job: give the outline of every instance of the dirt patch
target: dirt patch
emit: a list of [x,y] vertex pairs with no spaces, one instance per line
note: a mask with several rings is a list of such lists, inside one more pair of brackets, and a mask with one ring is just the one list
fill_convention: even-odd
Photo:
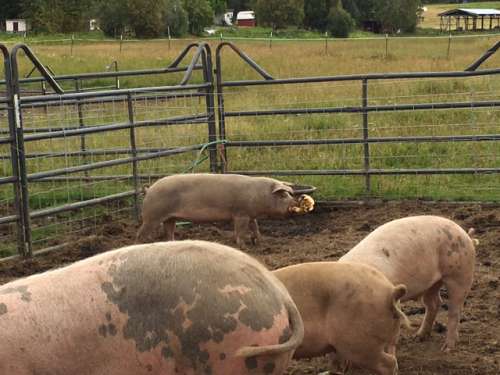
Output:
[[[432,214],[444,216],[456,221],[466,229],[474,226],[479,241],[475,280],[462,317],[459,347],[451,353],[442,353],[439,349],[443,341],[446,328],[446,293],[442,293],[444,302],[437,319],[433,334],[429,341],[421,342],[414,340],[410,332],[403,330],[398,352],[400,373],[407,375],[453,374],[458,375],[474,374],[497,375],[500,371],[500,207],[476,205],[456,205],[446,204],[432,205],[421,202],[392,202],[376,205],[343,206],[319,204],[314,213],[282,221],[259,221],[264,243],[258,248],[249,246],[247,251],[272,269],[307,261],[336,260],[376,227],[390,220],[411,215]],[[109,221],[99,231],[84,239],[69,239],[74,245],[67,249],[37,257],[29,261],[0,263],[0,283],[61,266],[106,250],[132,244],[135,236],[136,226],[128,221],[113,222]],[[227,224],[216,225],[188,226],[177,229],[177,239],[202,239],[233,245],[231,227]],[[309,360],[294,361],[287,374],[315,374],[328,369],[328,357]],[[412,302],[404,304],[404,309],[416,325],[422,320],[424,311],[421,304]]]

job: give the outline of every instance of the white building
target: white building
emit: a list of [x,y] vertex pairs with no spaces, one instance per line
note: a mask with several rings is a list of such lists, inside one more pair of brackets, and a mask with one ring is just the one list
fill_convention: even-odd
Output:
[[6,32],[12,33],[16,33],[18,32],[22,33],[27,31],[28,27],[27,25],[27,21],[23,19],[14,19],[10,20],[6,20]]
[[89,22],[89,31],[93,31],[100,30],[99,25],[97,19],[90,19]]

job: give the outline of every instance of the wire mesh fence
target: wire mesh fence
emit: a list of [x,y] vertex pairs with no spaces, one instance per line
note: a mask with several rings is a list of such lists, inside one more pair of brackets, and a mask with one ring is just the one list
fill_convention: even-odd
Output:
[[[223,100],[219,101],[222,134],[226,140],[226,172],[253,174],[270,174],[284,176],[297,182],[308,183],[318,186],[318,195],[326,199],[337,198],[423,198],[430,199],[496,201],[500,200],[499,111],[500,70],[496,69],[465,72],[382,74],[283,79],[274,79],[241,51],[226,43],[261,77],[257,79],[224,81],[221,74],[217,75],[219,91],[223,91]],[[221,52],[224,44],[218,50],[218,71],[223,71]]]
[[[12,76],[1,82],[0,94],[0,162],[2,170],[0,181],[0,234],[2,238],[0,257],[19,253],[30,256],[33,251],[62,246],[76,238],[93,234],[107,221],[139,219],[142,186],[166,175],[193,171],[277,175],[292,182],[318,186],[318,199],[403,198],[491,201],[500,201],[500,69],[463,72],[377,74],[275,79],[234,45],[223,43],[217,48],[216,78],[212,76],[211,47],[203,43],[188,45],[167,68],[104,72],[100,74],[68,74],[56,77],[26,51],[13,50],[6,60],[13,66],[4,68]],[[247,79],[223,80],[223,61],[235,62],[220,55],[227,45],[254,71]],[[186,67],[179,64],[191,51],[194,55]],[[40,74],[24,78],[34,65]],[[33,63],[15,59],[16,52]]]
[[[4,91],[11,91],[13,101],[0,108],[17,114],[12,120],[2,122],[1,134],[5,136],[0,155],[5,179],[9,174],[9,166],[15,165],[7,149],[14,145],[23,162],[15,182],[24,189],[18,210],[11,208],[12,193],[6,183],[2,185],[4,197],[2,219],[6,228],[18,228],[7,233],[21,233],[22,239],[17,244],[15,238],[4,242],[0,250],[4,256],[13,254],[19,245],[22,255],[31,255],[33,251],[60,246],[83,234],[93,233],[105,222],[125,217],[138,219],[142,185],[164,175],[183,172],[193,168],[193,162],[202,157],[201,153],[212,154],[210,160],[214,160],[212,147],[209,142],[215,137],[210,55],[203,44],[192,44],[185,49],[173,65],[161,70],[119,72],[120,76],[181,73],[181,84],[134,88],[124,90],[119,88],[81,91],[81,83],[90,76],[56,77],[62,84],[48,80],[49,86],[44,92],[38,92],[31,87],[39,84],[40,78],[20,79],[15,48],[9,59],[14,67],[11,71],[13,85]],[[43,76],[45,68],[22,46],[23,51]],[[187,67],[177,66],[192,49],[195,54]],[[9,126],[12,121],[20,132],[15,139]],[[211,163],[204,163],[196,169],[210,171]],[[74,86],[63,82],[80,82]],[[9,79],[3,82],[9,87]],[[102,79],[98,75],[90,78]],[[191,84],[192,79],[200,83]]]

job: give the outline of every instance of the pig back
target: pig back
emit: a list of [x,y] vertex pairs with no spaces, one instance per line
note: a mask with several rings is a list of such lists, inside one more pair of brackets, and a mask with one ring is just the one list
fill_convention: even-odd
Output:
[[367,264],[381,271],[394,285],[405,284],[409,291],[402,299],[403,301],[416,298],[438,281],[448,272],[447,265],[450,259],[459,263],[474,264],[475,252],[472,241],[467,234],[459,225],[448,219],[436,216],[424,215],[394,220],[379,227],[343,256],[339,261],[349,261]]
[[170,214],[184,218],[193,217],[193,221],[197,217],[205,217],[209,213],[211,220],[228,219],[238,212],[250,212],[259,198],[260,191],[255,188],[254,178],[241,175],[221,175],[201,173],[199,174],[183,174],[164,177],[153,184],[147,191],[144,201],[144,209],[149,210],[153,209],[159,212]]
[[0,363],[10,363],[10,369],[31,365],[26,374],[39,369],[55,375],[77,372],[101,374],[96,369],[106,367],[105,374],[174,373],[183,373],[194,368],[225,373],[228,365],[238,373],[244,372],[244,361],[234,354],[243,347],[250,345],[275,345],[290,330],[287,307],[289,296],[280,284],[276,284],[265,268],[248,256],[228,247],[199,241],[183,241],[133,246],[97,256],[61,269],[14,282],[0,288],[0,328],[4,345],[0,344]]

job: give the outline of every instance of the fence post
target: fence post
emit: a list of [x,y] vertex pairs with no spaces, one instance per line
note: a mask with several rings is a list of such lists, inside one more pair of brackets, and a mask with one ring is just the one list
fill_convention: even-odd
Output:
[[388,35],[386,32],[385,37],[385,57],[387,60],[388,56]]
[[20,198],[19,205],[20,209],[19,214],[19,222],[22,229],[21,238],[23,242],[20,251],[24,257],[32,257],[32,245],[31,226],[29,208],[29,198],[27,172],[25,154],[23,125],[22,124],[22,113],[19,98],[20,94],[19,77],[17,62],[17,50],[16,46],[10,56],[10,69],[11,73],[10,82],[10,94],[9,96],[11,103],[9,103],[10,121],[11,125],[14,129],[15,137],[14,136],[17,158],[17,183],[20,194],[19,197]]
[[170,51],[171,47],[171,39],[170,26],[167,26],[168,40],[168,48]]
[[74,39],[74,34],[72,34],[71,37],[71,42],[70,55],[73,56]]
[[450,56],[451,42],[452,36],[450,32],[448,40],[447,54],[447,58],[448,60]]
[[[84,128],[85,126],[83,114],[83,104],[82,104],[80,99],[78,97],[77,102],[77,109],[79,122],[79,126],[80,128]],[[86,139],[84,134],[80,135],[80,148],[83,154],[83,157],[84,163],[87,163],[86,146]],[[77,92],[81,92],[80,81],[77,77],[77,79],[75,79],[75,91]],[[89,176],[89,172],[85,170],[84,175],[88,178]]]
[[120,37],[120,54],[122,51],[123,38],[123,34],[121,34]]
[[127,93],[128,114],[130,126],[130,141],[131,153],[133,158],[132,165],[133,178],[134,188],[134,221],[139,222],[140,215],[139,208],[139,195],[140,191],[139,184],[138,165],[137,156],[137,151],[135,134],[135,130],[134,113],[133,106],[132,97],[131,93]]
[[325,34],[325,55],[328,55],[328,31],[326,31]]
[[215,102],[214,98],[215,92],[213,76],[213,72],[212,71],[213,67],[210,47],[206,44],[204,45],[200,45],[200,49],[203,46],[204,50],[202,54],[203,72],[203,76],[205,83],[210,83],[210,86],[206,90],[206,104],[208,119],[208,142],[212,144],[208,147],[210,164],[210,170],[212,173],[216,173],[218,168],[217,157],[217,146],[215,143],[217,140],[217,135],[215,113]]
[[272,43],[273,33],[271,30],[270,34],[269,43],[269,48],[273,49],[272,48]]
[[[219,131],[218,138],[223,141],[226,139],[225,118],[225,110],[223,89],[222,82],[222,75],[221,50],[221,45],[218,45],[216,52],[216,67],[215,71],[216,77],[216,91],[218,104],[217,109],[218,113]],[[219,170],[222,174],[227,172],[227,151],[224,145],[220,145],[219,147],[222,147],[220,155],[220,163]]]
[[11,68],[8,49],[4,46],[0,44],[0,50],[2,51],[4,60],[4,70],[6,89],[6,97],[8,101],[8,113],[9,135],[11,139],[10,144],[10,150],[12,170],[12,175],[17,180],[13,183],[14,205],[15,212],[18,218],[16,229],[17,239],[17,248],[19,255],[24,256],[26,251],[23,228],[22,222],[23,218],[23,212],[21,194],[21,190],[19,180],[19,156],[17,146],[17,139],[14,110],[12,84]]
[[367,195],[369,195],[371,191],[371,177],[369,173],[370,167],[370,152],[368,140],[369,136],[368,121],[368,113],[367,109],[368,103],[368,81],[366,78],[362,80],[362,89],[363,125],[364,154],[364,159],[365,181],[365,190]]

